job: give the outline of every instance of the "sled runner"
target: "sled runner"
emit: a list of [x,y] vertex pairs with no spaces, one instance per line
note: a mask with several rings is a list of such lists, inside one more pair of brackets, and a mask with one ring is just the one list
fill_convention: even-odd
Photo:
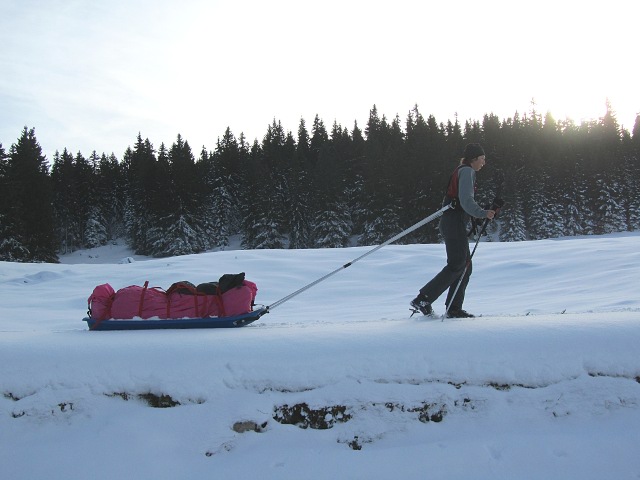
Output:
[[106,331],[121,330],[142,330],[165,329],[220,328],[235,328],[245,326],[257,320],[268,311],[267,308],[261,308],[250,312],[238,315],[225,317],[187,318],[154,320],[156,319],[122,319],[124,320],[114,319],[97,320],[86,316],[82,321],[86,321],[90,330]]

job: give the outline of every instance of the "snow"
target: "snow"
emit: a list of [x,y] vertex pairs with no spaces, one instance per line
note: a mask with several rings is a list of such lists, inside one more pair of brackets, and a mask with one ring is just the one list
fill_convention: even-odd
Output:
[[[0,263],[0,465],[5,479],[180,479],[242,478],[287,479],[433,479],[640,479],[640,296],[636,287],[640,276],[640,233],[612,235],[511,243],[480,243],[464,308],[482,317],[459,320],[409,316],[408,304],[420,287],[444,265],[444,245],[390,245],[282,304],[250,326],[234,329],[90,332],[82,320],[92,287],[108,281],[115,289],[134,284],[167,287],[179,279],[198,283],[215,280],[222,274],[243,272],[259,286],[258,301],[268,306],[373,248],[243,251],[234,249],[158,260],[135,256],[122,243],[67,255],[57,264]],[[276,421],[299,411],[298,420],[305,428]],[[443,297],[434,305],[438,313],[444,312]],[[153,409],[153,400],[174,406]]]

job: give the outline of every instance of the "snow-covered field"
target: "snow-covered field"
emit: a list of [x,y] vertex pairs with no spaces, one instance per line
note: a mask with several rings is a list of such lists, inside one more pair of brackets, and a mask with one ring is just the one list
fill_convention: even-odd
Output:
[[[167,259],[137,258],[119,244],[65,256],[60,265],[0,263],[0,478],[5,479],[334,479],[640,479],[640,233],[516,243],[480,243],[464,308],[483,317],[461,321],[409,317],[408,302],[444,263],[443,245],[388,246],[271,311],[254,324],[238,329],[90,332],[82,321],[93,286],[107,282],[116,289],[133,284],[168,287],[177,280],[216,281],[221,274],[242,272],[259,286],[258,302],[269,305],[366,252],[369,248],[313,250],[222,251]],[[444,312],[443,297],[435,309]]]

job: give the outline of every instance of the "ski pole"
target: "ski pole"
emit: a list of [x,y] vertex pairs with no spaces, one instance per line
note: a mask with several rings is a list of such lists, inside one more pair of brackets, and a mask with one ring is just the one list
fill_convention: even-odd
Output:
[[281,299],[266,307],[266,313],[285,302],[323,281],[367,256],[384,247],[396,241],[426,224],[439,217],[447,210],[452,207],[450,203],[439,210],[381,244],[370,250],[353,260],[345,264],[333,271]]
[[[490,220],[489,218],[486,218],[483,223],[482,227],[479,233],[474,247],[467,261],[464,269],[451,298],[450,303],[445,307],[447,307],[441,319],[442,322],[446,317],[456,295],[460,287],[466,273],[471,264],[472,258],[478,246],[480,240],[482,236],[485,232],[487,227]],[[504,201],[499,198],[495,198],[489,210],[494,210],[497,214],[504,205]]]

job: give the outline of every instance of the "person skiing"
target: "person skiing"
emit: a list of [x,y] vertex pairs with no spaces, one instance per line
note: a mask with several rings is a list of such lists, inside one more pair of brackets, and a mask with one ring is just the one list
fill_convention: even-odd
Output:
[[[418,310],[424,315],[433,315],[432,303],[448,288],[446,303],[448,309],[448,318],[466,318],[475,316],[462,309],[465,296],[465,291],[472,271],[467,230],[468,224],[476,218],[485,219],[493,219],[496,212],[492,210],[485,210],[475,202],[476,174],[485,164],[486,159],[484,150],[479,143],[469,143],[465,148],[459,166],[453,171],[442,206],[453,203],[453,207],[445,211],[439,222],[439,230],[445,242],[447,258],[447,264],[434,278],[421,288],[417,297],[409,303],[415,314]],[[456,293],[455,291],[458,283],[464,271],[464,276]]]

